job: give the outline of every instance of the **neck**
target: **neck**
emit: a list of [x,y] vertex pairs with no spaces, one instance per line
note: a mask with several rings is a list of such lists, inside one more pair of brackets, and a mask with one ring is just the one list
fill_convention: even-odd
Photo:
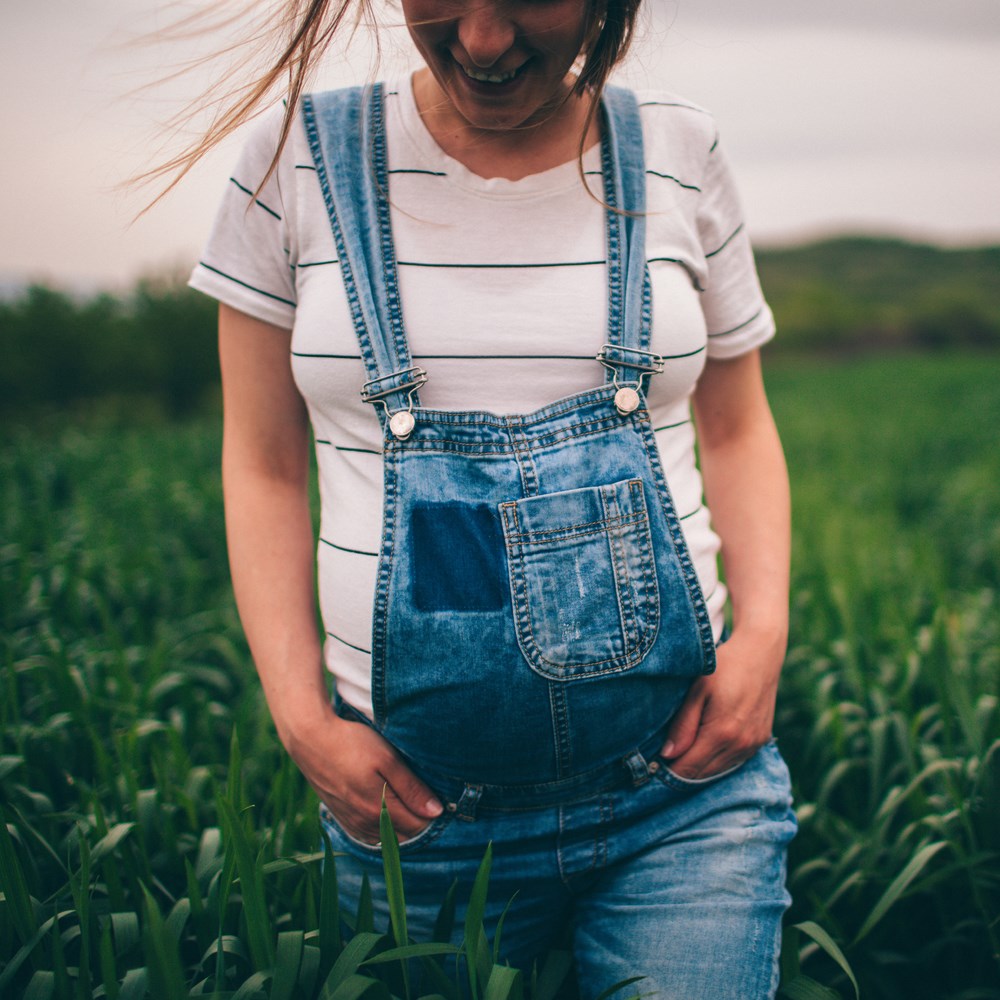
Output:
[[585,151],[600,140],[596,117],[588,123],[590,97],[571,94],[572,80],[567,80],[566,97],[551,108],[543,110],[534,121],[513,129],[490,129],[473,126],[458,114],[428,69],[424,68],[413,75],[413,91],[418,111],[430,134],[445,153],[478,175],[517,180],[573,160],[581,153],[581,138],[587,130],[582,147]]

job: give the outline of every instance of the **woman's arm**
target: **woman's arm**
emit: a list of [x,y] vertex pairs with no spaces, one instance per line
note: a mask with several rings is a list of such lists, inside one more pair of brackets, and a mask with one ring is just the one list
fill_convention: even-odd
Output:
[[784,456],[764,390],[758,351],[730,360],[708,362],[693,397],[706,499],[722,544],[722,555],[733,613],[732,635],[718,650],[717,672],[697,679],[670,726],[663,752],[674,770],[686,777],[706,776],[731,768],[750,756],[770,738],[778,679],[787,644],[790,542],[790,498]]
[[315,611],[314,580],[315,545],[309,507],[309,426],[305,407],[292,378],[289,362],[290,332],[221,305],[219,321],[220,356],[224,402],[223,477],[229,557],[238,609],[281,742],[338,820],[355,836],[375,843],[379,838],[379,811],[383,787],[400,838],[411,837],[442,811],[432,792],[413,775],[385,740],[365,725],[340,719],[330,707]]

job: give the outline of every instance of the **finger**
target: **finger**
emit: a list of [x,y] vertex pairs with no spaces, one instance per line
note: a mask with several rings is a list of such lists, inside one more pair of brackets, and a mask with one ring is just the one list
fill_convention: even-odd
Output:
[[690,689],[683,703],[674,716],[668,728],[663,746],[660,753],[663,758],[671,759],[680,756],[688,751],[696,740],[702,717],[707,696],[703,684],[695,682]]
[[426,820],[435,818],[443,813],[443,806],[435,793],[398,759],[393,759],[381,768],[381,772],[389,788],[403,807],[416,817]]

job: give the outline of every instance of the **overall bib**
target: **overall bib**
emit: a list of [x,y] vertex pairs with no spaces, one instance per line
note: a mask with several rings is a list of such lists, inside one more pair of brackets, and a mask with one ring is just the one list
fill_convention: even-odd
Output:
[[645,257],[645,176],[640,119],[634,96],[610,87],[603,98],[602,168],[606,203],[609,312],[607,343],[595,360],[607,369],[602,383],[526,414],[438,411],[421,407],[418,394],[428,375],[412,364],[402,318],[391,228],[382,89],[378,86],[316,94],[303,100],[306,131],[329,216],[367,377],[361,396],[374,405],[383,427],[384,509],[372,634],[372,726],[408,758],[417,774],[449,799],[463,794],[498,808],[528,808],[569,801],[629,780],[647,780],[645,761],[657,755],[666,725],[694,677],[714,670],[715,648],[711,624],[658,455],[643,391],[643,379],[662,369],[662,359],[649,352],[650,289]]

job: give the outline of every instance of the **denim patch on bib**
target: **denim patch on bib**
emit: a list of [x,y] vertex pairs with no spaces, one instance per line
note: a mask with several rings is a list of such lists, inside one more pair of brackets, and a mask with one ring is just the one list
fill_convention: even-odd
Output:
[[411,513],[412,548],[411,583],[414,606],[420,611],[493,611],[502,608],[508,599],[507,569],[502,527],[497,511],[488,504],[466,504],[450,502],[416,504]]

